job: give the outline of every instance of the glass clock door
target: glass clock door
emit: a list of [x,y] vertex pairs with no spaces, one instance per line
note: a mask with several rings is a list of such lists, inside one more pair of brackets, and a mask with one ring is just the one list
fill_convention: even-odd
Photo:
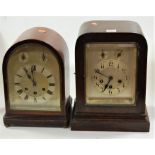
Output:
[[86,103],[92,105],[100,104],[103,105],[134,105],[135,101],[136,78],[136,71],[137,49],[136,44],[132,43],[124,43],[126,44],[120,43],[87,43],[85,49],[85,71],[86,77],[85,81],[86,87],[85,93],[86,91]]
[[49,111],[60,111],[60,71],[58,62],[56,57],[50,49],[38,43],[25,43],[15,48],[13,53],[10,58],[8,62],[7,68],[8,80],[8,91],[10,103],[10,109],[15,110],[26,110]]

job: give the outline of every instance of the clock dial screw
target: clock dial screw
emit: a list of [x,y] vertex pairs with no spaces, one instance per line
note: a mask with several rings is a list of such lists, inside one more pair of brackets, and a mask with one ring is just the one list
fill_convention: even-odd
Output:
[[25,88],[26,92],[28,89],[29,88]]
[[34,95],[37,95],[37,93],[38,92],[34,91]]
[[45,91],[47,89],[43,88],[42,87],[42,91]]
[[112,85],[109,85],[109,88],[112,89]]
[[122,83],[122,79],[121,81],[119,78],[118,83]]
[[103,80],[101,78],[100,83],[103,83]]

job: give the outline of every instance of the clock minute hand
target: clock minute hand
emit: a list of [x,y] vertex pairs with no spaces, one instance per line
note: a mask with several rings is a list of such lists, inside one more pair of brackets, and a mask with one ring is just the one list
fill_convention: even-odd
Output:
[[95,73],[97,73],[108,78],[110,77],[106,75],[105,74],[101,73],[99,69],[95,69]]
[[109,79],[106,85],[105,86],[104,90],[101,92],[103,92],[108,88],[109,84],[113,78],[112,76],[109,76]]
[[30,79],[31,81],[31,76],[29,74],[27,69],[25,67],[24,70],[29,80]]

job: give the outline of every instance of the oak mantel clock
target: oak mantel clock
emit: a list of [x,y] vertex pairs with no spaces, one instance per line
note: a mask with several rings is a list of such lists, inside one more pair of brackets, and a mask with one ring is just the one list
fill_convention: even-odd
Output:
[[69,95],[69,68],[68,59],[69,59],[67,46],[63,38],[56,32],[50,29],[42,27],[36,27],[28,30],[21,34],[21,36],[17,39],[16,43],[12,45],[6,53],[3,62],[3,67],[4,89],[5,93],[6,113],[4,116],[4,122],[5,126],[48,126],[67,127],[69,122],[70,113],[71,107],[71,99]]
[[75,51],[76,79],[76,98],[72,116],[71,127],[72,130],[98,130],[121,131],[140,131],[144,132],[149,131],[149,121],[145,105],[146,85],[147,52],[147,44],[140,27],[137,23],[129,21],[90,21],[85,23],[81,26],[80,33],[76,43]]

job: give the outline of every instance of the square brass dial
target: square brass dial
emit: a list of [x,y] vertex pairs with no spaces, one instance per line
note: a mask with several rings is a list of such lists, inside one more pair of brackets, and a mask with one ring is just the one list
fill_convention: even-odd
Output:
[[136,85],[137,53],[137,48],[135,43],[122,43],[118,42],[114,43],[97,43],[93,42],[95,43],[87,43],[85,47],[85,76],[86,74],[85,82],[86,104],[93,105],[135,105],[135,95]]

